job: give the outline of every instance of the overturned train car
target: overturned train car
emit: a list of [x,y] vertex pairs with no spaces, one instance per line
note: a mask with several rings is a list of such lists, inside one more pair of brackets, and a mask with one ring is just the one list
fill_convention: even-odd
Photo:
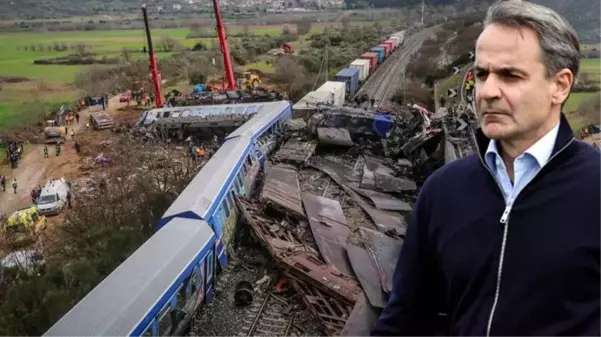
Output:
[[166,212],[158,224],[156,233],[46,332],[44,336],[160,336],[181,335],[186,329],[191,318],[199,307],[212,301],[215,276],[218,269],[227,267],[227,251],[239,215],[234,203],[234,196],[248,193],[267,155],[274,147],[291,113],[290,104],[286,101],[256,104],[256,113],[241,127],[227,137],[219,149]]

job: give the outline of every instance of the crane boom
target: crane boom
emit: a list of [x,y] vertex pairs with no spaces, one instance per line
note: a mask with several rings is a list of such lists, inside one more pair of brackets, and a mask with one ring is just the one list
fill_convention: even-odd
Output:
[[154,52],[149,26],[148,18],[147,13],[147,5],[143,3],[142,7],[143,17],[144,21],[148,47],[148,54],[152,77],[152,81],[155,87],[155,103],[157,108],[163,107],[163,100],[161,90],[161,86],[157,64],[156,59]]
[[219,5],[218,0],[212,0],[213,5],[214,9],[217,26],[216,27],[220,44],[221,51],[223,55],[224,64],[229,90],[236,90],[236,86],[235,81],[227,40],[225,30],[221,13]]

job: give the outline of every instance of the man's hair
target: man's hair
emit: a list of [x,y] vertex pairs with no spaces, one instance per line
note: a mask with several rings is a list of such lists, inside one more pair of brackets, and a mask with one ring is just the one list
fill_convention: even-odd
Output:
[[576,33],[572,26],[561,16],[557,13],[549,8],[526,1],[516,0],[500,0],[495,3],[488,9],[484,23],[487,26],[494,23],[516,28],[522,28],[527,27],[535,31],[538,37],[540,43],[542,55],[542,61],[546,68],[547,77],[552,77],[559,71],[565,68],[570,69],[575,79],[579,72],[580,54],[580,44]]

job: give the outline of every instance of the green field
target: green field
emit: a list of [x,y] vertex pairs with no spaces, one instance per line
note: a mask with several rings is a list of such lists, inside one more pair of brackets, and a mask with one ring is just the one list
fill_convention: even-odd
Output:
[[[60,104],[73,101],[77,96],[77,92],[70,84],[78,72],[90,66],[72,65],[34,65],[33,60],[59,57],[75,53],[71,48],[65,51],[47,51],[48,47],[58,43],[69,47],[83,43],[95,54],[95,58],[114,58],[120,56],[124,47],[133,51],[140,50],[146,45],[145,34],[143,30],[112,30],[110,31],[85,31],[34,33],[30,32],[8,33],[0,33],[0,130],[4,130],[16,125],[22,125],[38,119],[45,109],[56,109]],[[208,47],[216,38],[185,39],[191,29],[181,28],[179,29],[156,29],[152,31],[155,48],[162,37],[171,37],[181,42],[188,49],[201,40]],[[249,33],[256,35],[279,35],[285,25],[248,26]],[[22,83],[2,83],[1,77],[24,77],[30,80]],[[263,71],[269,71],[273,68],[263,61],[246,66]],[[230,25],[227,33],[231,35],[244,32],[244,26]],[[138,52],[131,55],[135,58],[147,58],[146,53]],[[323,25],[315,24],[311,31],[317,32],[323,29]],[[158,59],[172,54],[167,52],[157,52]],[[295,25],[288,25],[291,30],[295,29]],[[31,50],[32,45],[36,45],[36,51]],[[230,41],[237,38],[231,36]],[[41,45],[44,51],[39,51]]]
[[[35,59],[58,57],[73,53],[73,51],[58,52],[54,51],[26,51],[25,48],[34,45],[51,45],[55,43],[64,43],[68,45],[84,44],[91,47],[97,58],[108,57],[118,57],[123,49],[140,50],[145,46],[145,38],[144,31],[138,30],[115,30],[109,31],[32,33],[28,32],[20,33],[0,33],[0,76],[21,76],[33,79],[41,79],[56,83],[67,83],[72,81],[77,72],[81,70],[82,66],[46,65],[33,65]],[[191,47],[200,40],[207,44],[215,38],[189,39],[184,38],[191,31],[187,28],[180,29],[157,29],[152,31],[154,44],[162,37],[170,37],[179,41],[186,47]],[[274,25],[270,26],[249,26],[249,33],[259,35],[279,35],[285,25]],[[228,31],[229,35],[243,32],[243,27],[231,25]],[[142,53],[134,53],[134,57],[143,58],[147,56]],[[157,57],[165,57],[170,53],[158,52]],[[296,28],[292,24],[291,29]]]

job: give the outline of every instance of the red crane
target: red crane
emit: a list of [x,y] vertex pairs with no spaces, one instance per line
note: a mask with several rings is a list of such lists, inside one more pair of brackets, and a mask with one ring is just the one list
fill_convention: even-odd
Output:
[[143,3],[142,8],[144,22],[147,40],[148,48],[148,53],[151,71],[152,77],[152,81],[155,87],[155,103],[157,108],[163,107],[163,100],[161,90],[160,76],[158,70],[156,59],[154,52],[149,26],[147,12],[147,5]]
[[219,5],[218,0],[212,0],[213,5],[217,24],[216,29],[217,31],[221,49],[223,56],[224,65],[229,89],[233,91],[236,90],[236,85],[232,65],[225,30],[221,13]]

